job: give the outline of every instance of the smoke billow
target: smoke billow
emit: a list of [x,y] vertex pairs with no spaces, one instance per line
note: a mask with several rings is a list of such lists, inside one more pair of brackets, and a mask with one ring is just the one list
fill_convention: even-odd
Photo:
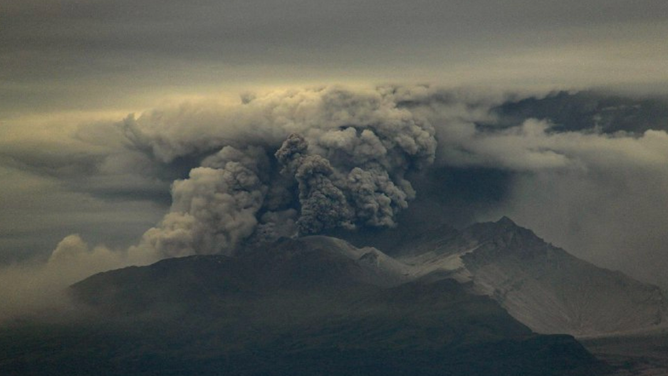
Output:
[[158,257],[182,256],[191,254],[232,253],[242,244],[269,241],[278,237],[311,234],[334,228],[354,229],[360,226],[396,227],[396,216],[416,195],[405,174],[430,164],[435,160],[436,144],[435,131],[431,124],[407,110],[400,108],[380,92],[357,92],[334,88],[270,95],[265,98],[248,98],[239,106],[221,114],[220,118],[234,124],[220,124],[220,134],[209,124],[185,130],[181,122],[172,126],[153,112],[148,119],[128,118],[125,123],[126,133],[139,149],[150,150],[157,159],[167,162],[183,156],[201,156],[201,163],[190,170],[188,177],[172,184],[172,204],[169,212],[157,226],[147,231],[133,251],[155,252]]
[[158,226],[147,231],[141,241],[141,245],[158,251],[165,256],[180,256],[199,253],[208,254],[234,249],[240,241],[250,236],[257,225],[256,215],[262,207],[268,191],[267,158],[263,149],[256,147],[251,147],[241,150],[226,145],[217,153],[205,159],[200,166],[191,170],[188,179],[175,181],[172,187],[172,195],[173,201],[171,209]]
[[276,153],[277,160],[284,166],[282,173],[294,177],[298,184],[301,209],[300,217],[297,221],[297,227],[300,234],[310,234],[317,233],[325,229],[338,227],[353,228],[352,215],[353,211],[342,190],[333,183],[335,171],[328,160],[318,155],[308,155],[308,144],[302,136],[295,134],[290,136]]

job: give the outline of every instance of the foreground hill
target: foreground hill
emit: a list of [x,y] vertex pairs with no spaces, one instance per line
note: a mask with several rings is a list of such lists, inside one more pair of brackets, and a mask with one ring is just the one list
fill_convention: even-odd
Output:
[[536,331],[542,333],[567,333],[575,335],[589,335],[607,333],[633,331],[666,325],[668,309],[665,296],[658,287],[640,282],[621,273],[597,267],[545,242],[529,230],[519,226],[506,217],[496,222],[475,224],[461,231],[445,227],[439,230],[424,232],[395,243],[391,250],[397,259],[413,267],[413,276],[419,276],[439,271],[463,283],[472,283],[474,292],[488,295],[501,304],[514,317]]
[[599,358],[614,366],[616,370],[611,376],[630,376],[634,375],[651,376],[663,376],[668,375],[668,329],[662,328],[646,331],[606,336],[600,336],[589,338],[580,338],[583,345]]
[[165,260],[146,267],[134,267],[98,274],[74,285],[71,291],[89,314],[78,320],[57,325],[34,324],[18,326],[0,332],[0,374],[191,375],[568,375],[603,375],[608,370],[571,337],[538,335],[506,313],[498,304],[488,297],[473,295],[457,282],[432,275],[410,281],[404,266],[375,249],[357,249],[340,240],[323,237],[310,237],[296,240],[285,240],[233,258],[221,256],[200,256]]

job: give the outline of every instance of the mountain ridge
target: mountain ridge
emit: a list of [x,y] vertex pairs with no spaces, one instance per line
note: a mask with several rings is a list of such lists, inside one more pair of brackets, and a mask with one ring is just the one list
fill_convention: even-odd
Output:
[[[175,342],[171,328],[184,328],[197,351],[178,355],[186,364],[201,354],[232,374],[411,375],[417,373],[425,375],[604,375],[608,368],[592,357],[572,336],[535,334],[525,325],[514,319],[488,296],[473,294],[455,280],[431,275],[414,277],[395,260],[374,248],[357,248],[339,239],[314,236],[296,239],[285,239],[235,257],[201,256],[170,259],[145,267],[124,269],[96,275],[71,286],[75,297],[105,323],[120,326],[124,332],[141,331],[138,342],[142,352],[163,356],[163,343]],[[116,350],[129,357],[134,350]]]
[[537,332],[546,333],[567,333],[577,335],[588,335],[638,330],[665,324],[668,316],[668,305],[664,294],[659,287],[637,281],[620,272],[608,270],[579,259],[539,238],[533,231],[519,226],[506,216],[497,221],[475,224],[462,230],[455,236],[448,234],[444,243],[430,237],[398,250],[398,259],[416,268],[423,274],[439,270],[462,283],[471,282],[475,292],[491,296],[514,316]]
[[[372,246],[358,248],[341,239],[319,235],[293,239],[282,238],[273,246],[242,252],[233,258],[235,266],[221,277],[263,274],[264,284],[269,286],[279,283],[270,279],[292,275],[324,286],[333,282],[360,282],[383,287],[395,286],[422,278],[433,280],[451,278],[462,284],[473,293],[488,296],[496,301],[514,317],[538,333],[586,336],[641,330],[665,325],[668,320],[668,307],[664,293],[658,287],[637,281],[619,272],[597,267],[570,254],[544,241],[529,229],[519,226],[508,217],[503,217],[495,222],[478,223],[461,230],[446,226],[436,227],[442,230],[409,234],[410,241],[394,243],[393,257]],[[290,268],[283,270],[274,269],[275,264],[287,267],[286,260],[290,261]],[[256,252],[265,252],[264,257],[257,257]],[[219,262],[228,258],[217,256]]]

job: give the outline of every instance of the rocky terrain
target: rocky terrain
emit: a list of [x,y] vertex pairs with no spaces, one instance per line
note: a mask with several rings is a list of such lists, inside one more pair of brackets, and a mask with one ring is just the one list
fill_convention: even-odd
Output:
[[511,315],[538,333],[567,333],[578,336],[608,333],[627,332],[664,326],[667,322],[668,306],[664,293],[658,287],[638,281],[619,272],[601,268],[572,256],[564,250],[547,243],[538,237],[530,230],[521,227],[505,217],[496,222],[479,223],[459,231],[447,226],[435,227],[380,243],[362,238],[355,239],[356,243],[377,245],[409,267],[412,279],[438,272],[442,276],[452,278],[464,284],[470,284],[471,291],[489,296],[501,304]]

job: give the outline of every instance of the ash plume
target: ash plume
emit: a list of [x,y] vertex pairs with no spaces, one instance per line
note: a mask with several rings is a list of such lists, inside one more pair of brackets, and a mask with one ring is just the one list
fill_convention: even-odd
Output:
[[244,242],[253,243],[273,240],[281,236],[307,235],[335,228],[355,229],[360,226],[392,227],[396,225],[395,217],[416,196],[411,183],[405,179],[406,173],[431,164],[435,160],[436,144],[435,131],[429,122],[396,105],[379,92],[357,92],[333,88],[246,99],[242,105],[226,113],[223,118],[244,123],[248,126],[221,126],[221,134],[212,134],[212,125],[201,125],[191,129],[154,124],[143,125],[143,119],[128,118],[125,123],[126,133],[139,149],[150,150],[156,158],[165,162],[184,156],[204,156],[200,165],[191,169],[187,178],[172,183],[172,204],[169,212],[157,226],[147,231],[134,249],[152,251],[163,257],[181,256],[193,254],[232,253]]
[[297,222],[297,227],[300,234],[313,234],[329,228],[342,227],[352,228],[352,209],[342,189],[336,186],[333,181],[335,171],[328,160],[318,155],[308,155],[308,142],[300,135],[294,134],[289,136],[275,155],[278,160],[284,167],[282,171],[285,175],[292,176],[298,182],[299,198],[301,214]]
[[174,181],[172,188],[173,203],[170,212],[163,219],[159,226],[146,231],[141,241],[143,245],[154,249],[167,256],[180,256],[192,254],[211,254],[234,248],[244,239],[251,235],[258,223],[256,216],[262,206],[268,190],[266,173],[268,162],[264,150],[258,147],[250,147],[240,150],[230,146],[225,146],[217,153],[205,159],[200,166],[191,170],[188,179]]

